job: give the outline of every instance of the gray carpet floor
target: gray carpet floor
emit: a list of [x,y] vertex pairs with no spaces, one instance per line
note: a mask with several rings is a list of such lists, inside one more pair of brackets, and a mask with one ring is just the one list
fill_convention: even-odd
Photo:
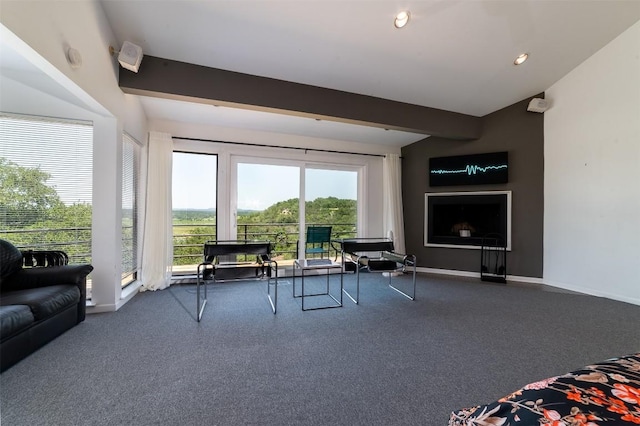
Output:
[[[29,425],[446,425],[451,410],[492,401],[532,381],[567,372],[589,363],[640,351],[640,306],[590,296],[551,291],[531,286],[490,284],[474,279],[458,279],[419,273],[416,301],[411,301],[387,287],[387,279],[378,274],[362,274],[361,301],[357,306],[345,297],[343,308],[301,312],[299,299],[292,298],[290,279],[281,281],[277,316],[272,314],[263,282],[240,282],[210,286],[209,301],[201,323],[196,322],[194,285],[176,285],[164,291],[141,293],[117,312],[95,315],[0,375],[0,417],[2,426]],[[393,277],[398,286],[410,286],[410,276]],[[306,288],[322,284],[320,277],[311,277]],[[345,285],[353,288],[354,276],[345,276]],[[318,296],[312,303],[327,302]]]

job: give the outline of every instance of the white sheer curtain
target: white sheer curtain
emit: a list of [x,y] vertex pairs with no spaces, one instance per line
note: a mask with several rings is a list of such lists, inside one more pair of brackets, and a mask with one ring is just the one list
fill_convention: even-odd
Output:
[[142,284],[141,291],[163,289],[169,287],[171,278],[173,258],[172,229],[172,164],[173,142],[170,134],[150,131],[148,149],[147,185],[142,258]]
[[401,181],[401,160],[399,155],[395,154],[387,154],[383,160],[383,193],[384,201],[383,210],[384,230],[385,234],[393,237],[395,251],[399,253],[406,253],[403,214],[402,192]]

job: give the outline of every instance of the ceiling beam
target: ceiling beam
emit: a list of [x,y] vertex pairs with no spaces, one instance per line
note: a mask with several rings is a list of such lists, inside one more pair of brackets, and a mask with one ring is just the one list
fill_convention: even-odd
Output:
[[438,109],[336,90],[186,63],[150,56],[145,56],[137,74],[120,68],[119,85],[125,93],[265,111],[274,112],[410,132],[461,140],[477,139],[482,133],[482,118]]

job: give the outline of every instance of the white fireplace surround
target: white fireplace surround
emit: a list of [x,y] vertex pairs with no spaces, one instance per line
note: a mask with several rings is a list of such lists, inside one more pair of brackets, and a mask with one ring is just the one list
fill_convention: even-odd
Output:
[[506,195],[506,227],[507,231],[506,240],[507,251],[511,251],[511,238],[512,216],[512,203],[511,201],[512,195],[511,191],[464,191],[460,192],[441,192],[425,193],[425,200],[424,209],[425,213],[424,226],[424,246],[427,247],[453,248],[462,249],[473,249],[480,250],[482,246],[476,245],[450,244],[433,243],[428,241],[429,227],[429,198],[432,197],[455,196],[463,196],[467,195],[471,196],[486,195]]

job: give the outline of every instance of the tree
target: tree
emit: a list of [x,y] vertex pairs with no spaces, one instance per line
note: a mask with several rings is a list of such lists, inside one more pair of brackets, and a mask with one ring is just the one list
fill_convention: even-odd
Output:
[[193,228],[189,228],[186,235],[174,234],[174,265],[191,265],[200,263],[203,255],[202,247],[206,241],[215,240],[215,235],[211,234],[216,230],[210,227],[194,226]]
[[27,231],[31,230],[35,232],[8,232],[7,235],[15,245],[36,248],[60,244],[74,262],[88,262],[90,258],[91,242],[92,208],[90,204],[80,203],[65,206],[54,188],[46,184],[51,175],[36,168],[21,167],[5,158],[0,158],[0,229],[6,231]]
[[54,188],[45,184],[51,175],[36,168],[22,167],[0,156],[0,228],[23,228],[48,219],[53,209],[65,208]]
[[[285,259],[295,258],[296,254],[296,244],[298,237],[299,199],[295,198],[273,204],[263,211],[246,213],[238,216],[238,238],[256,239],[272,241],[275,245],[275,253],[284,254]],[[326,198],[317,198],[312,201],[307,201],[305,205],[306,223],[319,225],[328,224],[333,226],[332,233],[335,238],[350,237],[355,235],[355,225],[357,221],[357,200],[341,199],[332,196]]]

